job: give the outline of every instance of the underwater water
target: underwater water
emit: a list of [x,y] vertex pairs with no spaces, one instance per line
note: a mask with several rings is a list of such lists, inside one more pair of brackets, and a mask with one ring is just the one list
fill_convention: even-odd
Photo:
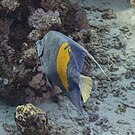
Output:
[[[3,0],[0,3],[0,81],[0,135],[17,135],[22,134],[18,130],[14,119],[17,105],[22,105],[26,103],[31,103],[40,108],[47,113],[48,125],[49,134],[54,135],[135,135],[135,12],[134,1],[131,6],[130,0],[115,0],[111,1],[105,0],[79,0],[80,8],[77,3],[74,5],[75,1],[71,0],[72,2],[58,0],[54,1],[36,0],[21,1],[15,0],[11,1]],[[108,80],[97,65],[93,62],[89,65],[84,66],[82,74],[86,75],[92,78],[94,84],[89,98],[83,106],[84,115],[81,115],[79,111],[75,108],[64,94],[60,94],[59,88],[55,86],[54,94],[48,85],[39,62],[35,49],[35,42],[43,37],[49,30],[57,30],[73,38],[77,42],[85,48],[86,48],[102,67],[111,80]],[[28,126],[27,118],[24,119],[27,121],[22,121],[25,130]],[[23,110],[17,113],[24,115],[25,110]],[[32,107],[37,110],[35,117],[38,115],[39,109]],[[27,132],[27,135],[33,135],[36,133]],[[43,119],[42,115],[40,118]],[[16,116],[18,120],[20,119]]]

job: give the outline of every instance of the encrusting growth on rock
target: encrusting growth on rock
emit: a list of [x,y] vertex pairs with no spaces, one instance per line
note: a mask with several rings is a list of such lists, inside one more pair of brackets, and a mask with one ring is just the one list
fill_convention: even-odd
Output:
[[19,106],[16,108],[16,112],[15,119],[18,130],[20,131],[22,135],[46,135],[50,134],[48,132],[47,122],[46,113],[42,110],[29,103],[29,104]]

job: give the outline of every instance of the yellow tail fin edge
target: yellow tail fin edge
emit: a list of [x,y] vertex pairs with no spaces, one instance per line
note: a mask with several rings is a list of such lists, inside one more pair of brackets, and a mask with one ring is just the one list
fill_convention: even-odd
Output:
[[90,95],[90,94],[92,87],[92,79],[89,77],[81,75],[80,77],[79,86],[82,96],[84,104],[86,102]]

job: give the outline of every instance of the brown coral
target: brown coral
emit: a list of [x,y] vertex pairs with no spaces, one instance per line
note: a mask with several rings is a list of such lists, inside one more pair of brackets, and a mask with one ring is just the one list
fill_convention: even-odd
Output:
[[19,106],[16,108],[16,112],[15,119],[17,126],[18,130],[20,131],[22,135],[47,135],[49,134],[48,130],[47,123],[46,113],[42,110],[38,108],[31,104],[27,104],[25,105]]
[[29,81],[29,86],[25,89],[26,99],[27,104],[28,102],[36,104],[38,104],[44,101],[49,98],[51,93],[50,88],[47,83],[45,75],[43,72],[43,70],[41,66],[37,66],[35,69],[35,73],[33,74],[36,74],[32,76],[31,81]]
[[33,40],[35,41],[39,39],[39,37],[48,31],[54,24],[61,25],[61,20],[59,16],[59,12],[57,10],[54,12],[50,10],[46,12],[43,12],[45,11],[41,8],[38,8],[38,9],[34,11],[30,17],[28,18],[28,22],[31,27],[35,29],[29,34],[28,38]]
[[76,31],[79,31],[83,29],[87,29],[89,28],[89,24],[87,19],[86,12],[81,10],[81,9],[78,4],[77,6],[72,5],[69,9],[66,15],[63,20],[63,24],[64,28],[68,33],[72,33]]
[[135,0],[130,0],[130,4],[135,7]]
[[3,6],[3,8],[6,8],[12,11],[13,11],[21,4],[17,1],[19,0],[2,0],[0,3],[1,6]]
[[42,8],[46,11],[50,10],[54,11],[57,10],[61,13],[59,14],[63,14],[65,17],[65,13],[66,14],[68,10],[71,5],[71,3],[67,0],[41,0],[41,3],[40,4]]
[[10,26],[12,22],[13,21],[5,20],[7,19],[4,20],[0,19],[0,27],[1,25],[0,30],[0,56],[7,55],[15,54],[14,53],[14,49],[12,48],[8,45],[9,37],[10,30]]

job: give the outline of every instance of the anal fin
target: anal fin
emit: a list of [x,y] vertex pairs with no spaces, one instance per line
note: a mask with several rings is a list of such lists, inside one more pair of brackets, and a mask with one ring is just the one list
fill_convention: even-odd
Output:
[[81,113],[82,115],[83,113],[81,99],[81,94],[78,86],[76,84],[75,87],[71,90],[68,91],[67,95],[69,99],[72,103]]

